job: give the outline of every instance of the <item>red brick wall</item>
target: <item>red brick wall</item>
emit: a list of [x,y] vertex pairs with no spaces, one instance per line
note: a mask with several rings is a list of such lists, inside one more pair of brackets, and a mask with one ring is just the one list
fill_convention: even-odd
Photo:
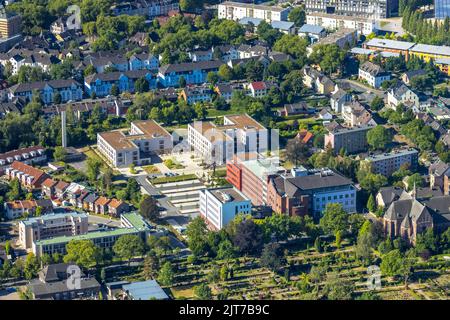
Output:
[[226,180],[238,189],[241,190],[242,188],[242,172],[238,165],[231,162],[227,162],[227,171]]

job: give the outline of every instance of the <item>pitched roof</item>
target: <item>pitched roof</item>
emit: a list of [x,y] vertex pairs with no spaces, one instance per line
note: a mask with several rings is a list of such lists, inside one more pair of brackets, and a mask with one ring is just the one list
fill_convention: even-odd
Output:
[[47,178],[42,184],[42,186],[49,188],[51,188],[55,186],[58,182],[57,182],[50,178]]
[[104,206],[108,204],[111,200],[105,197],[101,196],[95,201],[95,205],[100,205]]
[[81,84],[76,81],[72,79],[60,79],[58,80],[42,81],[38,82],[24,83],[18,84],[10,88],[11,92],[15,93],[22,92],[27,92],[35,90],[42,90],[47,86],[48,86],[54,89],[58,89],[71,87],[73,85],[81,88]]
[[163,66],[159,68],[159,73],[164,74],[175,72],[187,72],[197,70],[206,70],[217,69],[223,64],[224,64],[222,61],[218,60],[213,60],[211,61],[203,61],[186,63],[170,64]]
[[41,170],[28,165],[22,162],[18,161],[14,161],[11,166],[11,168],[19,171],[34,177],[33,181],[32,182],[33,184],[37,182],[38,180],[47,175],[44,171]]

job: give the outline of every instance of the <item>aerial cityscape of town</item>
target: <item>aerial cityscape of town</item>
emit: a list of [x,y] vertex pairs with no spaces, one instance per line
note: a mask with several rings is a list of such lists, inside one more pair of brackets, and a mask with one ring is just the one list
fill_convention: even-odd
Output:
[[4,300],[309,300],[450,300],[450,0],[41,0],[0,0],[0,303]]

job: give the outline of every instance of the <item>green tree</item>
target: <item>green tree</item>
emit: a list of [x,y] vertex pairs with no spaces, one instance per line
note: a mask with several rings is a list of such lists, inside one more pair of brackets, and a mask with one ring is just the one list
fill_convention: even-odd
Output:
[[325,232],[333,233],[335,236],[339,231],[342,235],[346,233],[348,229],[348,214],[343,208],[341,204],[337,203],[328,203],[323,213],[323,217],[320,220],[320,226],[323,228]]
[[100,169],[102,164],[100,160],[95,158],[89,158],[87,161],[87,170],[86,174],[91,183],[95,183],[97,180],[98,176],[100,173]]
[[66,162],[67,152],[65,148],[60,146],[56,146],[54,151],[53,156],[56,161],[61,161]]
[[377,208],[376,207],[375,199],[373,195],[374,194],[370,194],[367,204],[367,209],[368,207],[369,212],[375,212]]
[[116,96],[116,97],[119,96],[120,92],[119,87],[115,84],[114,83],[111,87],[111,95]]
[[26,279],[29,280],[37,276],[37,274],[39,270],[39,262],[36,256],[32,253],[28,253],[26,257],[24,268],[24,274]]
[[425,182],[422,176],[418,173],[415,173],[413,174],[407,178],[408,189],[409,191],[413,190],[414,187],[423,187],[423,186]]
[[285,258],[280,246],[278,243],[269,243],[264,245],[261,256],[261,265],[275,272],[275,271],[279,270],[284,263],[285,262]]
[[148,219],[153,222],[158,220],[160,216],[160,209],[155,198],[149,195],[144,195],[139,205],[139,211],[141,215],[147,219]]
[[158,278],[158,282],[162,284],[164,286],[170,286],[173,284],[174,278],[174,271],[173,271],[171,263],[168,261],[162,265],[162,266],[159,272]]
[[211,288],[205,283],[203,283],[199,285],[194,287],[194,293],[197,299],[200,300],[211,300],[212,298],[212,293]]
[[228,65],[224,64],[220,66],[218,71],[218,75],[222,80],[226,81],[230,81],[233,77],[233,70]]
[[235,234],[233,240],[234,245],[238,248],[241,253],[248,254],[257,254],[261,250],[263,243],[263,237],[260,226],[254,223],[253,219],[246,219],[237,225]]
[[188,245],[192,252],[196,256],[201,256],[205,254],[209,251],[209,247],[207,239],[207,235],[208,231],[207,226],[204,220],[200,217],[196,217],[189,223],[186,230],[186,234],[188,238]]
[[113,246],[113,250],[115,254],[124,259],[128,260],[129,265],[132,258],[137,256],[141,256],[144,251],[144,244],[142,240],[139,236],[135,235],[124,235],[119,237]]
[[374,149],[384,150],[386,147],[386,145],[392,141],[391,135],[387,129],[380,125],[379,125],[367,131],[367,141],[370,146]]
[[353,291],[355,290],[355,286],[350,280],[341,278],[335,273],[327,274],[327,278],[324,290],[325,290],[328,300],[351,300]]
[[375,96],[370,105],[371,110],[376,111],[377,111],[381,110],[384,106],[384,102],[383,98],[379,97],[380,96]]
[[299,28],[305,24],[306,20],[306,14],[304,9],[303,6],[300,6],[293,8],[289,13],[288,17],[289,21],[294,22],[295,26],[298,28]]
[[71,240],[66,246],[66,254],[63,259],[66,264],[70,262],[75,263],[80,266],[87,269],[96,266],[100,258],[100,252],[99,248],[95,246],[91,240]]
[[382,256],[382,261],[380,267],[382,273],[387,276],[397,276],[401,275],[402,271],[402,265],[403,261],[402,256],[400,250],[393,250],[389,252]]

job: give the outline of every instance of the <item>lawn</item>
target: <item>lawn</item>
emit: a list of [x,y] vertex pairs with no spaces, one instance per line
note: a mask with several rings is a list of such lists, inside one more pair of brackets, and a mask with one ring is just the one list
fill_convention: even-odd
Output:
[[160,171],[156,166],[152,165],[146,165],[148,166],[143,166],[142,168],[146,173],[151,174],[156,174],[160,173]]
[[189,174],[187,175],[183,175],[168,177],[160,177],[152,179],[149,181],[153,184],[158,184],[174,182],[179,182],[184,181],[193,180],[197,179],[197,176],[194,174]]
[[166,167],[172,170],[173,169],[181,169],[185,168],[185,167],[174,159],[167,159],[163,162]]

